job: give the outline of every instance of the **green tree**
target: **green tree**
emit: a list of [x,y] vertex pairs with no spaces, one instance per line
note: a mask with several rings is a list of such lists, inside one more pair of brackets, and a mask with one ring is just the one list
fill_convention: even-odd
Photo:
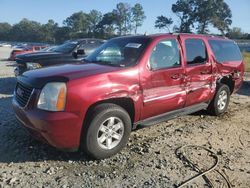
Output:
[[100,37],[107,38],[108,38],[115,35],[115,28],[116,18],[114,14],[112,13],[114,12],[111,12],[104,14],[101,21],[98,23],[97,28],[97,32],[99,33]]
[[58,28],[58,24],[53,21],[55,20],[48,20],[48,22],[47,23],[42,25],[42,40],[45,42],[51,43],[55,43],[56,39],[55,38],[55,32],[56,32]]
[[209,31],[208,27],[212,20],[215,15],[214,13],[215,3],[214,5],[214,0],[207,0],[203,1],[197,0],[195,2],[195,11],[194,15],[195,17],[195,21],[196,21],[198,25],[197,28],[197,32],[203,34],[208,33]]
[[198,33],[209,33],[209,28],[208,30],[209,25],[213,25],[216,28],[224,35],[225,31],[228,31],[230,26],[232,22],[231,17],[232,19],[232,14],[230,9],[228,5],[222,0],[179,0],[176,2],[177,3],[172,5],[172,10],[177,16],[180,20],[180,25],[178,29],[179,32],[191,32],[191,29],[195,26],[193,25],[197,25],[197,29],[196,27]]
[[132,12],[132,21],[134,24],[134,31],[136,35],[137,33],[138,26],[139,27],[141,27],[143,23],[143,22],[146,18],[145,13],[143,10],[143,8],[141,4],[138,3],[134,5],[134,8],[133,6],[131,10]]
[[162,16],[158,16],[155,22],[155,28],[157,28],[161,30],[162,29],[167,29],[168,31],[169,33],[170,31],[169,26],[170,28],[170,26],[173,22],[174,21],[170,18],[164,17],[166,16],[160,15]]
[[96,10],[91,10],[89,14],[88,15],[88,23],[89,21],[88,26],[89,27],[88,31],[90,34],[90,35],[94,36],[95,33],[97,29],[97,27],[99,23],[102,19],[102,13]]
[[11,36],[9,34],[12,28],[12,27],[9,23],[3,22],[5,23],[0,23],[0,40],[5,41],[9,40]]
[[119,3],[116,5],[116,9],[113,10],[113,13],[115,17],[115,23],[117,26],[118,34],[121,35],[122,35],[126,34],[132,30],[132,19],[131,8],[129,4],[125,3]]
[[178,28],[177,27],[178,32],[190,33],[191,31],[191,26],[192,28],[195,21],[195,14],[194,16],[195,8],[195,0],[179,0],[174,4],[172,6],[172,10],[180,20],[180,24]]
[[88,15],[85,13],[81,11],[73,14],[69,17],[64,20],[63,24],[71,29],[71,34],[70,34],[73,38],[86,35],[88,31],[89,27]]
[[207,0],[203,1],[197,0],[195,2],[195,18],[198,25],[197,30],[198,33],[205,33],[209,32],[208,27],[210,25],[212,25],[220,31],[224,36],[225,31],[228,31],[232,21],[231,19],[232,15],[231,11],[229,7],[224,1],[225,0]]
[[27,19],[23,19],[18,23],[14,25],[13,26],[10,32],[10,35],[13,36],[12,40],[17,41],[35,42],[39,42],[42,41],[42,32],[41,28],[42,28],[40,23],[33,21],[31,21]]
[[65,41],[70,39],[70,34],[71,28],[67,27],[68,26],[64,26],[62,27],[58,27],[55,32],[55,40],[57,44],[63,43]]
[[225,0],[215,0],[216,4],[215,2],[214,9],[215,15],[212,19],[212,23],[214,27],[218,29],[221,33],[223,35],[225,35],[225,32],[230,30],[229,29],[229,28],[232,23],[232,14],[231,10],[228,5],[228,4],[223,1]]
[[247,34],[244,33],[241,28],[237,27],[233,27],[233,28],[229,30],[229,32],[225,35],[228,37],[234,39],[238,39],[247,38]]

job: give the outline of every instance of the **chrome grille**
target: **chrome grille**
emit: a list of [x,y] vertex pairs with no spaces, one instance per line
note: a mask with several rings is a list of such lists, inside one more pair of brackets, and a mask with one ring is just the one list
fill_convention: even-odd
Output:
[[15,93],[15,98],[18,103],[21,107],[25,107],[27,104],[29,100],[32,93],[33,88],[29,87],[26,86],[18,82],[16,86]]

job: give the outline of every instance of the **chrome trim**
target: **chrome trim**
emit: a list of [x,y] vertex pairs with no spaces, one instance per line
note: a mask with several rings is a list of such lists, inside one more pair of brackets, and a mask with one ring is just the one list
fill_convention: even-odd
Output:
[[15,88],[13,96],[13,98],[20,108],[23,109],[27,108],[28,104],[29,104],[32,97],[35,91],[35,89],[33,88],[29,98],[25,106],[24,107],[20,106],[20,105],[16,99],[16,88]]
[[185,91],[179,91],[181,92],[177,92],[166,95],[153,98],[144,100],[144,103],[150,102],[156,100],[160,99],[167,98],[177,95],[182,94],[187,92]]
[[200,89],[207,88],[212,88],[211,85],[207,84],[208,85],[205,85],[198,87],[191,88],[187,91],[189,92],[193,92]]

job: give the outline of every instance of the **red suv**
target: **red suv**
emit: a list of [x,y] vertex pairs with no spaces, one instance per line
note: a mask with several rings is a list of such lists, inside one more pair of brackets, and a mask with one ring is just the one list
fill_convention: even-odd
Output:
[[85,59],[83,63],[63,65],[25,72],[22,76],[19,76],[16,88],[14,92],[13,104],[16,116],[35,137],[45,141],[54,147],[68,151],[73,151],[83,148],[85,152],[94,158],[99,159],[109,157],[117,153],[126,145],[131,131],[139,125],[151,125],[183,115],[206,109],[213,115],[219,115],[225,112],[228,106],[230,95],[239,88],[243,80],[244,67],[241,53],[235,42],[224,38],[210,36],[187,34],[160,34],[147,36],[132,36],[116,38],[110,40]]

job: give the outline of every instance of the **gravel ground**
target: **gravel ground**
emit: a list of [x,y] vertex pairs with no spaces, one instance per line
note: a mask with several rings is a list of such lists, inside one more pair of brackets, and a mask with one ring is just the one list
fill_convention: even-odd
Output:
[[[205,112],[201,112],[186,116],[147,128],[138,129],[131,134],[131,138],[127,146],[122,152],[111,158],[99,161],[92,161],[83,152],[71,153],[65,153],[57,150],[45,144],[39,142],[30,137],[15,119],[11,106],[12,92],[16,81],[13,75],[14,64],[6,61],[0,61],[0,188],[9,187],[83,187],[174,187],[197,174],[185,161],[179,159],[175,152],[180,146],[191,145],[202,146],[213,151],[219,158],[219,163],[216,170],[223,174],[229,181],[232,187],[249,187],[250,181],[250,81],[245,81],[240,91],[232,96],[228,112],[220,117],[214,117],[210,116]],[[215,163],[213,156],[204,150],[196,149],[185,151],[186,155],[203,170],[208,168]],[[215,170],[206,175],[215,187],[227,187],[226,182]],[[201,177],[187,185],[190,187],[210,187]],[[0,58],[6,58],[10,50],[6,48],[0,48]]]

